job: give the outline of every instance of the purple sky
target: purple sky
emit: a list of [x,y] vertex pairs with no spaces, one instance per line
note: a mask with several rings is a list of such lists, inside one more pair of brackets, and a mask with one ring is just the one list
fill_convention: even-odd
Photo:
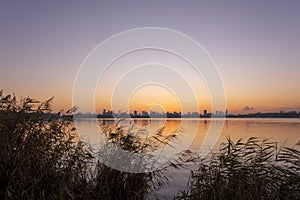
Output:
[[0,1],[0,88],[4,89],[5,93],[15,93],[19,96],[30,96],[39,99],[44,99],[55,96],[54,109],[69,108],[71,104],[73,82],[77,71],[85,56],[99,43],[114,34],[128,29],[149,26],[161,27],[173,29],[189,35],[203,45],[218,66],[223,77],[228,99],[228,107],[231,112],[242,112],[245,106],[253,107],[253,112],[287,110],[295,109],[300,111],[300,1],[250,1],[246,2],[236,1],[168,1],[55,1]]

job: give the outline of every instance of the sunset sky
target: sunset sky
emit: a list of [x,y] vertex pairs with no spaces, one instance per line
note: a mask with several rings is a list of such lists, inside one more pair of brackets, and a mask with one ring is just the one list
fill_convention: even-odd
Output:
[[[43,100],[54,96],[54,110],[72,107],[72,98],[73,84],[78,70],[85,57],[95,46],[112,35],[129,29],[141,27],[162,27],[176,30],[190,36],[203,46],[217,65],[223,80],[226,91],[228,109],[230,113],[300,110],[300,1],[250,1],[246,2],[236,1],[170,1],[56,1],[0,1],[0,87],[7,93],[14,93],[19,97],[28,96]],[[156,86],[144,86],[144,91],[138,90],[134,93],[130,101],[129,109],[147,109],[157,102],[164,104],[167,110],[171,109],[178,110],[178,104],[170,92]],[[210,109],[209,93],[203,82],[197,83],[196,79],[191,78],[199,97],[198,101],[201,112],[205,108]],[[100,85],[97,91],[97,98],[103,99],[109,99],[112,86],[107,81],[102,91]],[[117,73],[121,73],[122,63],[119,63],[107,76]],[[109,100],[104,100],[98,109],[109,106]]]

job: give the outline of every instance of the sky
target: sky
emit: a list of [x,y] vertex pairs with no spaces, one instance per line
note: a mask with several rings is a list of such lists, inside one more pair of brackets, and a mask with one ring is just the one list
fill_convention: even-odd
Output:
[[[92,49],[101,42],[113,35],[126,30],[141,27],[161,27],[176,30],[190,36],[204,47],[218,67],[226,89],[227,105],[229,113],[234,113],[300,110],[300,1],[175,1],[67,1],[32,1],[0,1],[0,87],[7,93],[15,93],[19,98],[28,96],[41,100],[45,100],[54,96],[53,110],[67,109],[72,106],[72,96],[74,80],[82,62]],[[128,102],[133,102],[129,106],[131,111],[137,105],[138,109],[148,108],[156,103],[149,98],[170,107],[166,108],[178,110],[178,103],[170,91],[163,92],[163,88],[157,89],[160,93],[150,86],[145,86],[143,91],[136,91]],[[209,93],[201,86],[197,91],[199,97],[199,109],[210,108]],[[101,89],[96,92],[100,99],[109,99]],[[104,100],[102,105],[97,105],[97,110],[109,106],[109,100]],[[145,107],[141,105],[143,95],[149,101],[144,101]],[[117,72],[123,65],[118,65],[112,73]],[[105,89],[112,87],[108,85]]]

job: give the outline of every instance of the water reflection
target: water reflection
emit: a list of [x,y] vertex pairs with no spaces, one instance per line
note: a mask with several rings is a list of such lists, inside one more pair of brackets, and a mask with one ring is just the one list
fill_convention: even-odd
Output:
[[[300,119],[227,119],[224,124],[224,127],[216,145],[217,146],[222,142],[226,140],[226,137],[230,137],[234,140],[241,138],[257,137],[262,138],[269,138],[282,143],[287,140],[287,145],[292,144],[299,139]],[[177,130],[181,130],[182,133],[180,137],[182,147],[187,140],[191,140],[193,144],[189,145],[189,150],[198,151],[201,145],[210,125],[214,126],[218,126],[218,119],[178,119],[164,120],[156,119],[152,120],[148,119],[135,119],[133,120],[125,120],[122,124],[123,126],[127,126],[133,122],[135,126],[135,130],[145,129],[150,133],[154,133],[161,128],[165,126],[164,134],[170,134]],[[116,124],[116,120],[110,119],[98,119],[96,123],[95,120],[82,119],[79,124],[79,129],[81,129],[88,133],[91,126],[97,123],[101,126],[112,126]],[[91,142],[95,142],[100,138],[94,135],[87,135],[87,136]],[[190,133],[195,130],[197,131],[194,138],[188,138],[194,135]]]
[[[250,137],[269,138],[281,145],[286,141],[285,145],[288,146],[295,144],[295,142],[299,140],[300,132],[300,119],[226,119],[222,132],[217,142],[216,147],[228,137],[235,141],[240,138],[246,139]],[[216,126],[221,123],[216,119],[185,119],[181,120],[177,119],[167,120],[166,121],[157,119],[153,120],[146,119],[135,119],[133,122],[129,120],[125,123],[134,123],[137,128],[146,128],[150,133],[164,126],[166,128],[164,134],[168,134],[175,130],[182,129],[179,146],[184,147],[186,140],[192,140],[192,143],[188,147],[191,151],[198,152],[210,126]],[[174,178],[170,181],[170,185],[158,192],[159,196],[168,198],[172,198],[172,195],[181,189],[185,188],[192,165],[190,169],[178,171],[170,170],[166,173]],[[85,119],[81,121],[81,128],[88,130],[90,125],[95,122]],[[113,120],[105,120],[101,119],[96,122],[101,125],[113,125],[117,122]],[[194,137],[190,132],[196,129],[197,132]],[[97,141],[97,137],[91,137],[90,141]]]

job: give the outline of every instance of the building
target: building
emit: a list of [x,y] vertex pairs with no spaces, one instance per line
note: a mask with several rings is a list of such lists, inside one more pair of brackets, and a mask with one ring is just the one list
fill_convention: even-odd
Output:
[[142,117],[148,117],[149,116],[147,112],[146,111],[142,111]]

